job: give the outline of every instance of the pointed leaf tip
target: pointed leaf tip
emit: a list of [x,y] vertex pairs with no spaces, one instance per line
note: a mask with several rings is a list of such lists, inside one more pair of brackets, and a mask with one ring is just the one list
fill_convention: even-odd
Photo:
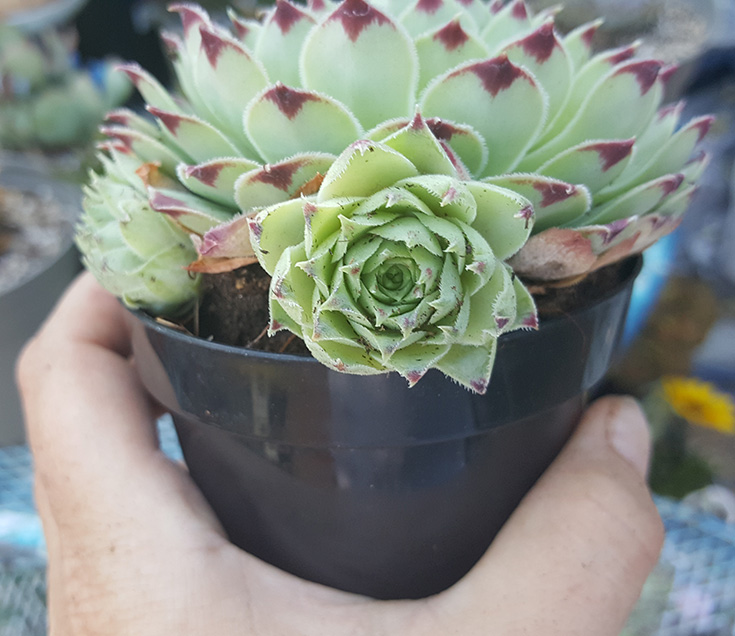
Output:
[[145,109],[160,120],[163,125],[173,134],[175,135],[177,130],[181,124],[183,120],[182,116],[149,105]]
[[276,165],[266,164],[260,172],[252,178],[253,182],[261,182],[272,186],[283,191],[288,192],[292,184],[295,173],[303,166],[305,162],[300,160],[281,162]]
[[486,392],[489,384],[489,380],[481,379],[483,380],[475,380],[470,383],[471,389],[476,393],[483,396]]
[[666,85],[681,67],[677,64],[671,64],[661,69],[659,76],[661,81]]
[[680,186],[684,180],[684,175],[679,173],[679,174],[672,175],[667,179],[661,181],[659,185],[661,189],[665,196],[667,196],[676,191]]
[[515,0],[512,7],[511,11],[511,15],[518,20],[524,21],[528,19],[528,10],[524,0]]
[[442,5],[444,0],[419,0],[416,5],[415,8],[416,11],[426,13],[433,15]]
[[701,142],[703,139],[709,132],[712,126],[716,119],[716,117],[711,115],[700,117],[700,119],[695,123],[695,126],[698,130],[699,134],[698,138],[697,143]]
[[459,19],[455,19],[439,30],[434,34],[433,39],[441,43],[447,51],[453,51],[461,47],[469,41],[469,36],[462,27]]
[[536,59],[539,64],[542,64],[550,58],[556,48],[560,46],[555,34],[553,20],[549,20],[532,33],[518,42],[526,54]]
[[165,48],[167,54],[175,58],[180,55],[183,47],[183,42],[176,34],[166,31],[162,31],[159,36]]
[[218,178],[224,167],[223,163],[214,163],[210,164],[207,164],[188,166],[184,169],[185,175],[190,178],[194,178],[211,187],[215,187]]
[[386,25],[393,25],[392,21],[385,15],[363,0],[344,0],[332,14],[329,18],[329,21],[339,21],[348,37],[352,42],[356,42],[364,29],[376,22],[379,26]]
[[639,41],[618,49],[605,52],[607,63],[611,66],[615,66],[624,62],[632,58],[635,54],[640,45]]
[[408,382],[410,387],[412,387],[420,381],[424,375],[424,372],[414,371],[409,371],[405,376]]
[[515,81],[521,78],[526,79],[532,83],[530,77],[522,68],[515,65],[504,55],[465,67],[453,73],[448,77],[452,78],[470,72],[476,75],[481,82],[484,89],[494,97],[511,87]]
[[182,21],[183,30],[186,37],[193,27],[194,28],[203,23],[210,24],[210,18],[207,12],[199,5],[192,3],[175,3],[168,6],[168,11],[174,13],[178,13]]
[[226,48],[236,48],[233,43],[224,38],[211,28],[201,24],[199,28],[201,39],[201,47],[204,51],[208,61],[213,68],[217,68],[217,63],[220,57]]
[[535,217],[535,212],[533,206],[529,205],[521,209],[513,218],[525,219],[525,229],[528,229],[531,221]]
[[278,26],[284,36],[288,34],[295,24],[304,19],[309,19],[307,15],[302,12],[299,8],[287,0],[276,0],[276,6],[272,18],[273,22]]
[[409,125],[411,129],[416,131],[421,130],[428,125],[426,121],[423,117],[420,111],[417,109],[413,119]]
[[115,71],[123,72],[127,75],[133,84],[137,87],[142,78],[145,71],[138,63],[131,62],[129,63],[119,64],[115,66]]
[[639,85],[640,89],[641,95],[646,95],[656,81],[663,66],[662,62],[655,60],[644,60],[640,61],[635,61],[625,65],[614,74],[619,75],[625,73],[629,73],[634,75]]
[[489,7],[490,13],[494,15],[500,12],[503,8],[505,3],[504,0],[493,0]]
[[635,138],[630,140],[603,142],[589,145],[584,149],[598,153],[602,167],[604,173],[632,154],[635,142]]
[[594,22],[590,24],[588,28],[581,34],[581,39],[585,46],[590,50],[593,46],[594,39],[598,31],[602,25],[604,21],[598,19]]
[[304,104],[309,101],[318,101],[318,97],[314,94],[307,91],[295,90],[279,82],[274,87],[265,93],[263,97],[277,106],[280,111],[290,120],[293,120],[301,110]]

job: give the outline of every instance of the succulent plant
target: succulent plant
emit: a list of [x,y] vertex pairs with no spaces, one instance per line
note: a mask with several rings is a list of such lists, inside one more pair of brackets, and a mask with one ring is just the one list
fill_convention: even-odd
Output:
[[113,72],[113,62],[99,62],[92,73],[77,69],[74,63],[73,53],[60,33],[51,29],[35,36],[27,36],[9,25],[0,25],[0,147],[13,150],[42,149],[62,149],[82,146],[91,140],[108,109],[126,100],[131,87],[127,79]]
[[301,337],[316,359],[335,370],[365,375],[397,370],[412,386],[431,368],[436,368],[466,387],[483,394],[489,381],[498,335],[515,329],[537,327],[534,300],[504,261],[523,245],[530,234],[532,209],[528,200],[512,191],[489,184],[462,179],[457,168],[419,114],[412,123],[380,142],[362,140],[354,143],[332,164],[316,194],[267,207],[252,218],[243,217],[229,228],[247,223],[260,264],[272,277],[270,300],[271,332],[286,328]]
[[[271,290],[274,319],[312,342],[314,355],[338,367],[337,356],[317,351],[314,319],[301,311],[310,303],[320,303],[333,281],[309,283],[314,299],[299,294],[299,309],[278,297],[280,282],[296,275],[295,250],[303,248],[306,264],[319,246],[308,242],[313,205],[336,233],[337,200],[329,184],[341,183],[339,172],[361,147],[383,154],[421,121],[422,143],[441,150],[445,160],[424,167],[413,152],[404,157],[424,178],[453,179],[465,190],[495,187],[494,193],[512,191],[534,206],[533,235],[517,253],[502,251],[516,274],[530,280],[567,281],[641,250],[676,227],[693,193],[707,157],[692,153],[713,120],[702,116],[680,127],[681,105],[660,108],[670,70],[655,60],[635,59],[636,44],[594,54],[592,42],[599,20],[561,36],[554,27],[554,9],[532,14],[523,1],[437,0],[311,1],[306,7],[279,0],[258,22],[231,13],[232,30],[214,23],[203,9],[193,4],[171,5],[182,18],[183,35],[165,34],[182,94],[175,97],[137,64],[123,67],[147,103],[153,122],[127,111],[115,111],[109,117],[106,171],[91,182],[78,242],[90,268],[130,305],[170,314],[185,310],[198,295],[195,276],[181,286],[182,268],[192,273],[225,271],[258,260],[274,276]],[[340,197],[378,197],[387,185],[368,164]],[[270,213],[280,219],[285,209],[292,225],[282,227],[283,240],[261,242],[247,230],[254,218],[266,229]],[[379,347],[357,328],[354,338],[368,341],[371,370],[387,365],[392,349]],[[146,227],[171,227],[159,253]],[[497,334],[494,313],[487,315],[488,332]],[[421,202],[443,218],[435,200]],[[493,216],[484,204],[477,206],[478,216]],[[445,251],[447,237],[437,239]],[[373,330],[382,323],[373,316]]]

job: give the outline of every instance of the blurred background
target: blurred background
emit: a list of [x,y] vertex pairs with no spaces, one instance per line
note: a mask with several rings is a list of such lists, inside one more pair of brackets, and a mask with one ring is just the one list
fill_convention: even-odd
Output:
[[[663,555],[625,632],[629,636],[673,635],[735,636],[735,223],[735,0],[567,0],[556,21],[564,31],[602,15],[608,16],[595,41],[601,47],[645,39],[640,53],[678,66],[668,84],[669,101],[686,100],[683,120],[712,112],[718,119],[703,145],[712,158],[692,207],[678,230],[646,252],[645,265],[635,287],[622,352],[599,393],[631,393],[643,401],[656,439],[651,484],[668,532]],[[80,266],[72,244],[72,229],[80,209],[80,183],[93,165],[97,129],[106,111],[124,103],[134,106],[139,102],[124,76],[113,71],[117,60],[136,60],[166,85],[172,77],[157,31],[175,25],[162,0],[0,0],[0,333],[0,635],[27,636],[45,633],[44,545],[31,494],[32,468],[22,429],[22,419],[13,381],[13,363],[24,341],[31,336]],[[224,19],[228,5],[249,16],[258,12],[255,0],[211,1],[202,3],[214,17]],[[165,418],[160,424],[164,446],[173,456],[179,454],[174,434]],[[527,0],[534,9],[557,5],[555,0]]]

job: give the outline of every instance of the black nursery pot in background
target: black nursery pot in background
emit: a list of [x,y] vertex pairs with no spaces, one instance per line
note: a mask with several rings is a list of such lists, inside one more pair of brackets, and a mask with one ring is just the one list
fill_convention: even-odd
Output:
[[563,317],[545,320],[537,332],[515,332],[501,337],[489,389],[483,397],[471,393],[432,370],[412,389],[395,373],[376,376],[352,376],[331,371],[310,358],[263,353],[216,344],[171,330],[138,313],[133,321],[134,353],[143,382],[154,397],[171,411],[189,470],[235,544],[269,563],[304,578],[341,589],[383,599],[425,597],[451,586],[475,564],[521,499],[558,453],[575,427],[586,400],[586,392],[602,379],[619,344],[634,278],[641,267],[639,258],[625,262],[625,281],[596,303]]

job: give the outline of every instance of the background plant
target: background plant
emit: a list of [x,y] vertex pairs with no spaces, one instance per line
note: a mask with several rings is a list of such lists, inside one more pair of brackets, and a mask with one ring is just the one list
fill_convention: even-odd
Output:
[[0,147],[11,150],[57,150],[83,146],[91,141],[106,112],[127,99],[130,91],[129,82],[114,71],[113,62],[99,62],[90,70],[80,70],[75,60],[73,38],[51,29],[32,37],[4,23],[0,28]]
[[726,435],[735,435],[735,405],[731,396],[718,390],[713,384],[693,378],[681,376],[666,376],[654,385],[643,402],[652,429],[654,440],[654,451],[649,479],[653,490],[658,494],[680,498],[713,482],[716,472],[707,459],[689,448],[687,432],[690,426],[702,427]]

